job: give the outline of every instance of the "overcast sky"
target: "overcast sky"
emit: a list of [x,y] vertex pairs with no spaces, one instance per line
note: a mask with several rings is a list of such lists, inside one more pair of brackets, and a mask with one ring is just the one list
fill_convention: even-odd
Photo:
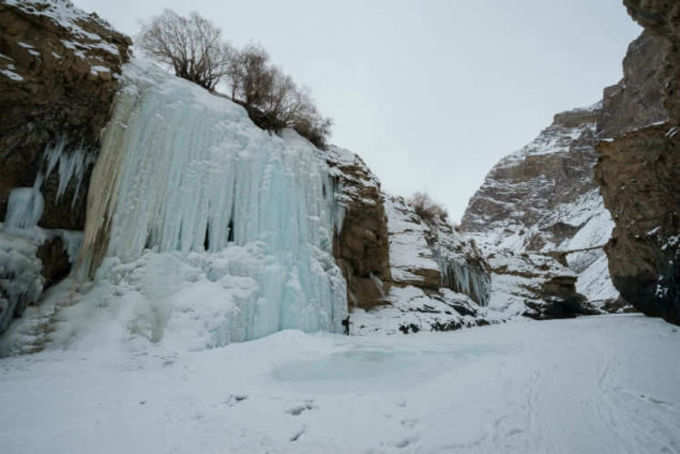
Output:
[[600,99],[603,88],[621,79],[621,62],[628,44],[642,31],[628,16],[620,0],[338,0],[332,1],[318,0],[74,0],[83,10],[95,11],[121,31],[134,35],[143,21],[169,7],[182,15],[194,10],[213,21],[232,44],[239,46],[251,41],[261,42],[276,62],[300,84],[309,86],[323,114],[335,119],[332,142],[360,154],[381,180],[386,191],[402,195],[424,190],[448,208],[453,221],[457,221],[487,172],[499,159],[533,139],[559,111],[595,103]]

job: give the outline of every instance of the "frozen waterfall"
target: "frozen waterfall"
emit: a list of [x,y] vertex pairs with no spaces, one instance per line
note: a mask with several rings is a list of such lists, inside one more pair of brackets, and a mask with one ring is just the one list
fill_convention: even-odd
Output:
[[450,289],[456,292],[466,294],[474,301],[483,306],[487,306],[490,298],[491,279],[489,273],[483,270],[480,265],[468,262],[460,263],[454,259],[445,259],[440,257],[439,261],[442,272],[442,286]]
[[333,227],[341,214],[335,203],[333,181],[320,151],[290,130],[277,137],[255,127],[242,107],[186,81],[170,76],[148,62],[137,60],[125,66],[122,88],[117,96],[113,117],[105,132],[101,153],[93,172],[88,199],[88,211],[84,243],[80,259],[79,275],[94,277],[94,284],[83,303],[130,305],[125,325],[131,332],[154,341],[172,339],[197,348],[256,338],[284,329],[340,331],[346,312],[346,283],[332,256]]

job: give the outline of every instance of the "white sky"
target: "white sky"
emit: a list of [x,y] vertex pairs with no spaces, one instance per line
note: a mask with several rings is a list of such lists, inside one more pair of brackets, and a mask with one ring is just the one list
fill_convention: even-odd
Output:
[[134,35],[139,23],[169,7],[182,15],[194,10],[213,21],[232,44],[239,46],[251,41],[261,42],[276,62],[300,84],[309,86],[323,114],[335,119],[332,142],[358,153],[380,178],[386,191],[404,196],[423,189],[449,209],[452,220],[458,220],[488,171],[499,159],[527,143],[551,122],[553,113],[594,103],[600,99],[603,88],[621,79],[621,62],[628,44],[642,31],[628,16],[620,0],[373,0],[283,0],[74,0],[81,9],[95,11],[121,31]]

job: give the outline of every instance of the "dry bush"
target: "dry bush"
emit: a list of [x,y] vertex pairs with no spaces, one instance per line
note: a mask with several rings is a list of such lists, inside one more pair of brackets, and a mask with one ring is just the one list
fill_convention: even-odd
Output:
[[234,54],[234,50],[229,44],[222,41],[221,30],[206,19],[194,12],[187,18],[167,9],[162,14],[153,18],[149,24],[143,24],[137,40],[142,49],[155,59],[172,67],[176,75],[196,83],[212,92],[220,80],[227,74],[227,70]]
[[292,78],[277,67],[270,64],[268,54],[260,45],[249,44],[241,51],[236,53],[228,70],[228,75],[231,81],[232,99],[243,104],[247,108],[252,119],[261,127],[278,131],[285,128],[292,128],[319,148],[325,148],[332,124],[331,120],[322,116],[318,111],[308,89],[298,87]]
[[229,76],[231,83],[233,97],[239,99],[249,106],[262,106],[265,102],[266,98],[270,95],[274,87],[274,75],[269,60],[269,54],[259,45],[249,44],[242,50],[235,53],[228,67],[227,75]]
[[431,199],[429,195],[423,192],[416,192],[407,202],[413,207],[415,212],[424,220],[427,222],[433,222],[438,219],[446,223],[448,218],[448,213],[445,208]]

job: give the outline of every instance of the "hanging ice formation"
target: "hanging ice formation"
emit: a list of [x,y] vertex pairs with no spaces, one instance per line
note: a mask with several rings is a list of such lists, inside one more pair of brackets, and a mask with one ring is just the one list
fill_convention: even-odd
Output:
[[23,231],[29,230],[36,227],[42,215],[45,203],[42,191],[43,184],[56,169],[58,177],[58,185],[56,198],[58,202],[64,194],[70,182],[74,180],[74,188],[71,206],[74,206],[81,192],[80,191],[86,170],[92,165],[95,159],[94,155],[81,147],[76,147],[70,151],[66,151],[67,143],[65,137],[60,137],[56,142],[47,146],[43,155],[43,161],[41,165],[45,170],[39,172],[32,187],[17,187],[10,192],[6,217],[4,225],[4,230]]
[[205,347],[255,338],[283,329],[340,331],[346,314],[346,284],[332,256],[333,229],[339,215],[333,196],[333,182],[319,151],[292,131],[279,137],[256,128],[241,107],[186,81],[172,77],[147,62],[135,61],[125,66],[123,86],[116,99],[113,117],[104,135],[102,149],[91,179],[85,237],[78,273],[95,277],[95,284],[105,282],[126,283],[125,297],[137,306],[128,325],[133,332],[157,341],[192,329]]
[[43,291],[44,279],[41,274],[42,262],[36,257],[38,248],[43,242],[55,236],[60,236],[71,263],[78,252],[82,237],[80,232],[61,230],[47,230],[39,228],[38,224],[43,214],[45,201],[42,191],[43,184],[54,171],[58,172],[57,202],[63,195],[72,180],[74,187],[72,207],[79,196],[85,172],[94,160],[93,155],[80,147],[66,152],[67,142],[63,137],[46,147],[38,174],[32,187],[16,187],[9,194],[7,210],[4,223],[0,223],[0,333],[6,330],[14,316],[21,313],[25,305],[36,302]]
[[473,300],[482,306],[487,306],[489,301],[490,294],[491,280],[489,273],[484,271],[481,266],[465,261],[461,263],[454,259],[444,259],[440,257],[439,261],[442,272],[442,286],[450,289],[456,292],[466,294]]

